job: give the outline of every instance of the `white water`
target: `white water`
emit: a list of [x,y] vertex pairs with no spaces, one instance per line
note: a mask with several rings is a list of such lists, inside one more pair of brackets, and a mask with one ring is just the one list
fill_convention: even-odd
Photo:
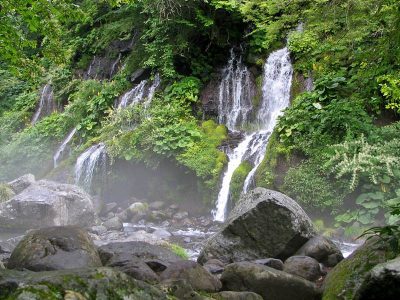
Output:
[[124,108],[130,105],[134,105],[141,102],[146,99],[144,103],[145,109],[149,106],[154,96],[156,90],[159,86],[161,82],[160,76],[157,73],[151,85],[148,80],[143,80],[137,85],[127,92],[122,96],[118,105],[118,108]]
[[39,105],[32,119],[31,124],[33,125],[42,118],[49,115],[56,110],[56,106],[54,102],[54,96],[52,87],[50,84],[46,84],[43,88],[41,92],[40,100]]
[[[233,152],[227,154],[229,159],[227,170],[223,177],[221,189],[218,196],[216,207],[214,214],[214,220],[223,222],[225,220],[226,212],[230,194],[230,185],[234,171],[244,161],[248,161],[253,162],[253,167],[245,181],[243,191],[247,192],[251,185],[253,180],[254,174],[264,158],[269,138],[283,109],[289,105],[291,84],[293,71],[290,59],[290,54],[287,48],[282,49],[271,53],[264,67],[262,94],[260,105],[255,122],[259,130],[250,134],[246,134],[244,139]],[[220,116],[220,121],[224,121],[228,128],[234,128],[244,120],[237,117],[244,114],[247,123],[247,114],[252,110],[242,98],[244,98],[252,93],[238,93],[234,95],[241,98],[233,100],[233,105],[227,105],[231,98],[224,98],[221,94],[220,89],[220,107],[229,107],[229,110],[221,110],[223,117]],[[238,89],[243,88],[243,82],[240,77],[231,76],[229,79],[237,82],[227,83],[224,77],[220,88],[227,86],[237,86]],[[233,65],[230,60],[227,66],[232,68]],[[244,88],[246,91],[247,82]],[[234,73],[233,70],[228,73]]]
[[113,63],[111,67],[110,73],[109,76],[111,79],[114,74],[116,70],[117,65],[118,65],[121,60],[122,55],[123,54],[119,53],[117,58]]
[[218,107],[219,123],[226,125],[229,130],[234,131],[239,127],[245,125],[252,110],[252,93],[250,77],[250,73],[247,67],[242,63],[242,56],[238,56],[232,48],[230,60],[222,72],[223,76],[219,88],[219,105]]
[[57,167],[60,160],[61,159],[62,159],[65,153],[64,153],[66,148],[69,144],[74,136],[76,134],[77,130],[75,127],[67,136],[59,147],[55,153],[53,157],[54,167],[55,168]]
[[100,173],[104,173],[106,170],[107,158],[107,154],[105,144],[101,143],[95,145],[91,147],[79,156],[76,163],[75,168],[75,183],[82,186],[86,191],[90,192],[92,187],[92,182],[95,175]]

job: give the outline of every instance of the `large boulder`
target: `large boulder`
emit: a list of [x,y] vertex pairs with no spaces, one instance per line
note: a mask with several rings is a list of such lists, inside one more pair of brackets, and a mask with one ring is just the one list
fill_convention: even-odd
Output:
[[[389,242],[383,239],[377,238],[369,240],[352,254],[347,258],[342,261],[329,272],[324,282],[324,288],[323,299],[326,300],[344,299],[348,300],[357,299],[355,296],[363,283],[370,275],[370,271],[376,266],[392,259],[396,256],[391,247]],[[387,299],[383,297],[382,299]]]
[[243,197],[232,211],[228,219],[220,231],[207,240],[201,253],[198,260],[201,264],[210,259],[215,258],[227,263],[231,262],[251,260],[268,257],[274,258],[285,259],[292,255],[304,244],[316,234],[310,219],[299,205],[294,200],[283,194],[278,192],[261,188],[257,188]]
[[222,274],[221,279],[224,290],[239,291],[250,291],[258,294],[262,296],[264,300],[309,300],[320,299],[321,295],[319,290],[315,284],[299,277],[265,266],[248,262],[239,262],[228,265]]
[[313,258],[306,256],[292,256],[285,261],[283,271],[295,275],[299,276],[310,281],[315,281],[323,275],[318,261]]
[[64,227],[54,227],[32,231],[23,238],[12,253],[8,263],[8,268],[13,269],[26,269],[34,271],[44,271],[102,266],[98,253],[90,237],[87,232],[77,227],[69,226]]
[[95,220],[95,213],[91,197],[79,187],[74,185],[62,184],[45,180],[41,180],[31,184],[21,192],[4,203],[0,203],[0,228],[19,228],[23,229],[38,228],[66,225],[74,225],[87,226],[93,224]]
[[160,280],[158,274],[166,269],[171,264],[181,260],[181,258],[169,250],[161,246],[149,244],[149,243],[138,241],[134,241],[130,242],[120,242],[112,243],[99,247],[98,250],[103,265],[110,267],[114,267],[136,279],[152,282],[157,282]]
[[362,284],[358,291],[356,292],[355,299],[370,300],[377,300],[381,299],[390,300],[395,300],[400,299],[400,257],[381,264],[376,265],[369,273]]
[[167,299],[166,295],[161,291],[143,282],[138,281],[115,269],[107,268],[65,270],[42,272],[35,273],[27,271],[22,272],[10,270],[0,270],[0,299],[27,299],[31,300],[54,299],[76,300],[95,299],[139,299],[143,300],[160,299]]
[[185,261],[176,262],[167,267],[167,269],[161,273],[160,277],[161,281],[176,280],[182,279],[187,281],[195,291],[215,292],[221,289],[222,285],[219,279],[209,273],[207,270],[197,263],[193,261]]
[[30,174],[26,174],[8,183],[8,185],[14,192],[14,193],[18,194],[35,182],[35,178],[34,175]]

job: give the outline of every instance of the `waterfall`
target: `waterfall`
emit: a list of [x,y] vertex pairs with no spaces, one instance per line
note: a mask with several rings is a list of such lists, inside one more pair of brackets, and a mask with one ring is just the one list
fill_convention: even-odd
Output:
[[229,130],[234,131],[239,127],[245,125],[252,110],[252,91],[250,77],[250,73],[248,69],[244,64],[242,60],[242,56],[235,53],[232,48],[230,59],[227,65],[222,72],[222,79],[219,88],[219,103],[218,107],[219,123],[226,125]]
[[74,136],[76,134],[77,130],[75,127],[67,136],[59,147],[55,153],[53,157],[54,167],[55,169],[58,165],[58,162],[62,159],[65,153],[66,148],[69,144]]
[[138,84],[130,90],[123,95],[119,101],[118,108],[124,108],[130,105],[134,105],[146,99],[144,103],[145,109],[149,106],[154,96],[156,89],[160,86],[161,80],[159,74],[156,75],[151,85],[148,80],[143,80]]
[[109,78],[112,78],[115,72],[116,68],[119,63],[121,59],[122,55],[123,54],[119,53],[117,58],[112,64],[109,76]]
[[92,186],[93,178],[97,175],[104,176],[106,171],[107,165],[107,160],[108,158],[105,145],[104,143],[100,143],[93,146],[88,149],[78,157],[75,167],[75,183],[82,186],[85,190],[89,192],[92,190]]
[[[249,161],[253,163],[253,167],[246,178],[244,184],[243,191],[247,192],[253,180],[255,174],[265,156],[269,138],[277,122],[278,117],[282,114],[282,110],[286,108],[289,104],[291,86],[293,71],[290,59],[290,54],[287,48],[283,48],[272,53],[267,60],[264,67],[262,91],[262,97],[258,111],[254,122],[258,129],[258,131],[251,133],[247,133],[244,139],[232,153],[228,153],[229,160],[227,170],[223,177],[221,189],[218,196],[214,219],[218,221],[225,221],[226,209],[229,199],[230,183],[235,169],[244,161]],[[244,119],[240,119],[235,116],[246,115],[252,110],[251,102],[241,99],[246,96],[247,92],[242,92],[239,99],[235,99],[237,104],[231,105],[228,110],[222,111],[223,115],[219,120],[224,120],[225,124],[234,127]],[[220,97],[219,107],[223,107],[228,105],[221,103],[229,101],[229,98]],[[228,83],[232,86],[238,83]],[[229,61],[228,67],[233,64]],[[220,86],[227,84],[223,82]],[[250,103],[250,107],[246,104]],[[249,121],[246,116],[246,121]],[[244,106],[242,110],[242,103]]]
[[39,105],[32,119],[31,124],[33,125],[42,118],[49,115],[56,110],[56,105],[54,101],[54,95],[52,86],[50,84],[46,84],[42,89],[41,92]]

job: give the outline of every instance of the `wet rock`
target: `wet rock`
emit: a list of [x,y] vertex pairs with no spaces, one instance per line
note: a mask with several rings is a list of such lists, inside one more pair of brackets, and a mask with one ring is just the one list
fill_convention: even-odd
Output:
[[225,291],[211,295],[213,296],[213,298],[220,300],[263,300],[263,298],[259,295],[255,293],[251,292],[238,292],[228,291]]
[[19,194],[33,183],[35,182],[35,178],[34,175],[30,174],[26,174],[22,176],[8,183],[8,184],[15,194]]
[[381,264],[376,265],[369,273],[363,282],[360,287],[356,292],[355,299],[370,300],[377,300],[381,299],[390,300],[395,300],[400,299],[400,257]]
[[123,228],[123,224],[121,220],[117,216],[108,220],[103,223],[103,226],[107,228],[107,230],[115,230],[119,231]]
[[168,266],[166,270],[161,273],[160,278],[162,281],[182,279],[189,283],[194,290],[197,291],[215,292],[220,290],[222,286],[221,282],[204,268],[200,265],[195,262],[191,261],[178,261]]
[[253,261],[253,263],[264,265],[275,269],[277,270],[281,270],[282,271],[284,267],[284,265],[282,261],[278,259],[271,258],[267,258],[265,259],[261,259]]
[[99,226],[92,226],[89,231],[95,234],[100,235],[105,234],[107,231],[107,227],[106,227],[102,225],[97,225]]
[[87,232],[77,227],[69,226],[63,227],[53,227],[42,229],[32,231],[25,236],[17,246],[12,253],[8,264],[8,268],[13,269],[26,269],[34,271],[57,270],[90,267],[98,267],[102,265],[96,249],[90,237]]
[[261,188],[257,188],[244,196],[234,208],[225,224],[222,227],[220,231],[205,241],[203,250],[201,252],[198,261],[203,263],[212,258],[216,258],[226,263],[238,261],[247,261],[267,257],[272,257],[281,259],[285,259],[293,254],[304,244],[316,234],[311,221],[304,211],[294,200],[283,194],[278,192]]
[[65,270],[33,273],[28,271],[20,272],[9,270],[0,270],[0,295],[6,299],[27,299],[31,300],[54,299],[60,299],[60,295],[64,295],[61,299],[68,300],[101,299],[167,299],[164,293],[156,288],[145,283],[134,279],[119,271],[114,269],[101,267],[100,268]]
[[162,201],[156,201],[154,202],[153,202],[149,204],[149,208],[153,210],[160,210],[165,207],[165,203]]
[[132,204],[128,208],[132,215],[133,216],[137,214],[139,214],[147,211],[148,209],[148,205],[145,203],[140,202],[136,202]]
[[34,228],[39,228],[64,225],[71,225],[90,226],[95,222],[96,216],[91,197],[79,187],[74,185],[62,184],[46,180],[42,180],[31,184],[20,193],[9,200],[0,204],[0,227],[11,228],[21,228],[25,229]]
[[212,274],[221,274],[224,270],[225,265],[220,261],[216,259],[211,259],[205,263],[203,267]]
[[262,296],[264,300],[315,300],[320,299],[321,295],[315,284],[299,277],[265,266],[248,262],[240,262],[227,265],[221,277],[224,290],[239,291],[250,291],[258,294]]
[[188,217],[189,213],[188,215],[188,212],[184,211],[180,212],[178,212],[173,215],[173,217],[174,219],[180,221],[178,220],[182,220]]
[[343,256],[340,250],[336,245],[336,244],[327,238],[322,236],[316,236],[303,245],[296,253],[296,255],[304,256],[308,256],[313,258],[328,267],[333,267],[342,260],[343,260]]
[[315,281],[322,276],[321,269],[318,261],[313,258],[306,256],[292,256],[285,261],[283,271],[295,275],[299,276],[310,281]]
[[103,265],[116,268],[134,278],[151,282],[159,282],[159,277],[157,272],[164,269],[172,263],[181,260],[179,257],[169,250],[163,247],[143,242],[117,242],[105,245],[98,248],[99,254]]

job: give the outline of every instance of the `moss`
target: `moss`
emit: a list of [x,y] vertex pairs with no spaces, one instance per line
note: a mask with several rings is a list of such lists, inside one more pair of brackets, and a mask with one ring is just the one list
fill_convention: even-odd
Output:
[[169,244],[168,242],[167,247],[178,256],[185,260],[189,259],[189,256],[186,250],[180,246],[176,244],[170,243]]
[[382,240],[376,239],[372,239],[368,241],[348,258],[339,263],[328,275],[324,283],[324,287],[323,300],[328,300],[343,299],[348,300],[353,298],[355,292],[360,286],[365,277],[374,266],[378,264],[394,258],[397,255],[391,251],[389,245]]
[[240,199],[240,195],[243,189],[243,186],[246,178],[249,173],[252,169],[252,165],[248,162],[244,160],[234,172],[232,178],[230,187],[231,199],[234,201],[232,202],[236,202]]
[[15,194],[12,189],[11,189],[9,185],[2,183],[4,184],[0,184],[0,203],[7,201],[15,195]]

